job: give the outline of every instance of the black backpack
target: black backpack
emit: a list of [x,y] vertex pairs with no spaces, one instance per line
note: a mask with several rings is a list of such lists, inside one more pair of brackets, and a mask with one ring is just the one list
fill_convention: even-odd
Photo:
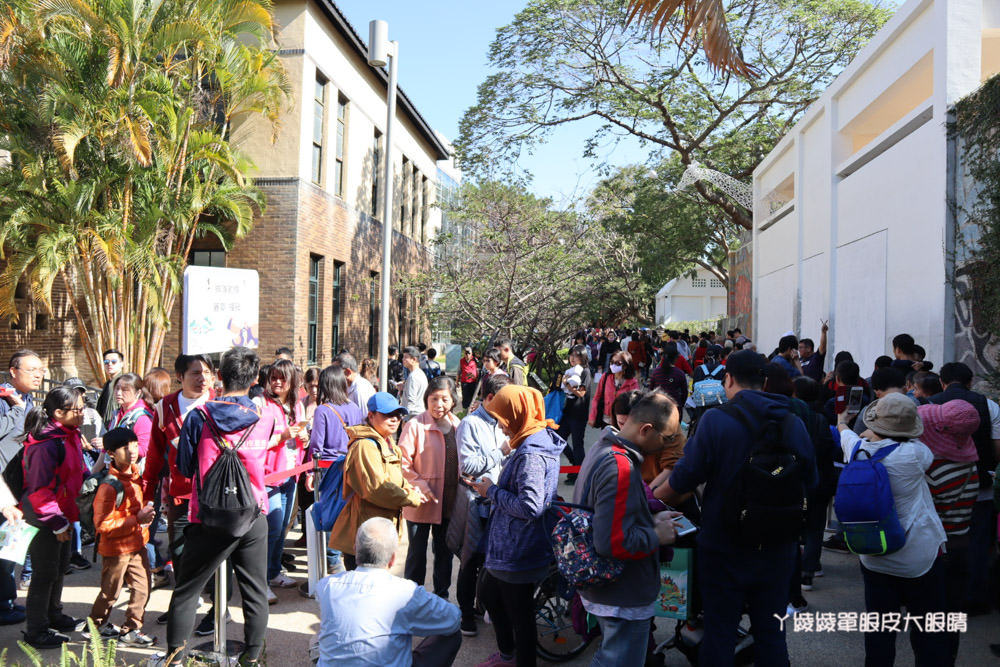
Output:
[[[25,447],[22,445],[15,455],[11,459],[3,470],[2,475],[4,481],[14,497],[20,503],[25,492],[23,463]],[[58,455],[57,466],[62,464],[65,458],[65,448],[61,446],[58,450]]]
[[[797,542],[803,531],[807,506],[806,483],[808,476],[808,461],[801,458],[790,441],[795,423],[799,418],[790,411],[781,421],[763,418],[742,401],[740,405],[730,403],[714,409],[723,410],[739,419],[752,436],[754,442],[746,459],[728,488],[725,514],[730,524],[731,531],[740,545],[756,547]],[[745,409],[754,413],[751,418],[746,414]]]
[[99,487],[104,484],[111,486],[116,492],[115,505],[117,509],[123,502],[125,489],[121,481],[106,470],[84,480],[82,487],[76,501],[79,512],[79,519],[82,531],[94,537],[94,548],[93,557],[95,561],[98,553],[98,547],[100,536],[97,532],[94,522],[94,503]]
[[213,440],[220,451],[219,456],[201,479],[198,465],[195,469],[195,481],[198,498],[198,520],[207,528],[235,538],[241,537],[248,532],[253,522],[261,512],[248,473],[237,452],[253,430],[253,425],[247,427],[237,443],[232,446],[221,434],[211,417],[203,411]]

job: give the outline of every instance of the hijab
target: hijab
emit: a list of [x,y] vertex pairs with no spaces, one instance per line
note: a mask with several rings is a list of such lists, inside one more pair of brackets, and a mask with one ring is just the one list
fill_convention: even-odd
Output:
[[516,448],[529,436],[548,427],[555,428],[555,422],[545,419],[545,409],[542,394],[536,389],[519,385],[505,385],[495,396],[488,410],[491,415],[496,418],[499,424],[511,433],[509,444],[512,449]]

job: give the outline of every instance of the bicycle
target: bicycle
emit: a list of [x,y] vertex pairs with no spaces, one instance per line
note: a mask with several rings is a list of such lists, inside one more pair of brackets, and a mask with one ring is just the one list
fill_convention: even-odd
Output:
[[[568,661],[584,652],[600,631],[594,630],[580,634],[573,625],[573,600],[576,592],[561,576],[553,564],[546,575],[537,586],[534,595],[538,657],[546,661],[556,663]],[[487,570],[483,567],[478,575],[477,590],[479,589]],[[481,613],[485,612],[477,595],[476,610]]]

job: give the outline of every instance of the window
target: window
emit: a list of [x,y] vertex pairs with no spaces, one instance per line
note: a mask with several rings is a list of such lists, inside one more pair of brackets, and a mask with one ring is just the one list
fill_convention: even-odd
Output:
[[[423,206],[420,222],[420,243],[426,245],[427,241],[427,226],[429,218],[429,206]],[[428,180],[426,176],[422,177],[421,188],[422,192],[426,194],[428,191]]]
[[192,250],[189,257],[189,264],[193,266],[221,267],[222,268],[226,267],[226,251],[222,250]]
[[45,314],[39,313],[35,315],[35,330],[47,330],[49,327],[49,316]]
[[410,204],[411,218],[408,236],[413,237],[417,237],[417,232],[422,221],[421,208],[421,190],[423,182],[419,171],[414,168],[412,181],[411,196],[411,206]]
[[401,233],[406,233],[407,223],[408,188],[410,179],[410,160],[404,156],[402,160],[402,167],[400,177],[399,212],[398,220],[394,221],[394,228]]
[[307,363],[314,366],[317,362],[317,340],[319,308],[319,290],[320,267],[323,257],[310,254],[309,263],[308,321],[307,338]]
[[724,286],[722,282],[717,278],[711,278],[709,282],[709,286],[713,288],[721,288]]
[[371,272],[369,283],[369,309],[368,356],[375,357],[378,346],[378,301],[377,286],[379,279],[379,272]]
[[348,100],[342,96],[338,96],[337,115],[336,154],[334,180],[334,194],[339,197],[343,197],[344,191],[344,159],[345,151],[347,110]]
[[320,184],[322,177],[323,145],[325,114],[325,107],[326,79],[317,72],[314,91],[314,112],[313,135],[312,164],[312,179],[314,183]]
[[707,283],[706,279],[702,278],[692,278],[692,287],[701,288],[706,287]]
[[371,202],[370,213],[372,217],[378,218],[378,198],[381,170],[380,162],[382,153],[381,148],[381,140],[382,134],[378,129],[374,129],[374,133],[372,155],[372,179]]
[[340,349],[339,336],[342,302],[342,270],[344,263],[335,261],[333,269],[333,286],[332,325],[332,350],[331,359],[335,358]]

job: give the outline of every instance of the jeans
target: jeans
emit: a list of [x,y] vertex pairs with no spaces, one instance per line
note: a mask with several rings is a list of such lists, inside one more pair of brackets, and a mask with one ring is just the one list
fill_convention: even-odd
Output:
[[536,666],[537,643],[537,631],[534,598],[535,583],[514,584],[500,580],[487,571],[480,590],[480,596],[493,624],[499,651],[506,656],[515,655],[517,667],[532,667]]
[[733,664],[737,639],[737,629],[746,603],[749,607],[749,612],[756,651],[756,664],[763,667],[787,666],[789,662],[784,629],[776,617],[785,617],[789,584],[795,565],[797,544],[790,543],[757,549],[737,547],[726,552],[698,546],[696,571],[704,609],[704,634],[699,653],[699,660],[702,665]]
[[991,606],[989,580],[992,564],[996,556],[997,526],[997,513],[992,500],[975,502],[970,525],[968,552],[968,578],[965,600],[966,605],[975,606]]
[[433,533],[432,548],[434,557],[433,576],[433,593],[447,600],[451,579],[453,555],[447,546],[446,537],[449,520],[443,518],[440,524],[419,523],[407,521],[409,544],[404,570],[404,577],[422,586],[426,579],[427,556],[427,545],[429,534]]
[[620,665],[640,665],[644,663],[647,651],[651,624],[651,619],[637,620],[628,620],[611,617],[595,616],[602,632],[601,644],[591,663],[591,667],[616,667]]
[[28,550],[33,557],[34,569],[27,596],[26,607],[26,635],[31,636],[38,636],[48,629],[51,621],[61,616],[63,583],[71,552],[71,541],[59,541],[51,529],[41,526],[33,539]]
[[295,490],[295,478],[288,478],[280,486],[268,486],[269,504],[269,511],[267,516],[268,536],[267,563],[267,578],[269,582],[279,575],[282,567],[281,559],[283,552],[285,530],[290,520],[293,509]]
[[808,499],[803,545],[802,561],[801,566],[802,571],[808,574],[813,574],[821,569],[820,562],[826,522],[826,513],[830,498],[826,496],[822,497],[812,497]]
[[[906,613],[915,617],[923,617],[930,612],[943,612],[946,606],[944,586],[944,563],[942,557],[938,557],[931,569],[921,577],[907,578],[874,572],[861,565],[865,589],[866,611],[883,614],[891,612],[898,613],[902,606],[906,606]],[[911,627],[907,629],[917,667],[950,665],[949,640],[944,632],[925,633],[920,627]],[[866,667],[886,667],[894,664],[896,649],[896,632],[865,632]]]
[[230,559],[240,591],[244,616],[244,640],[246,644],[245,657],[256,660],[263,652],[268,620],[268,608],[266,592],[267,523],[265,517],[258,517],[245,535],[235,538],[204,529],[200,523],[190,524],[185,531],[185,552],[179,568],[175,570],[177,582],[168,608],[167,655],[187,645],[194,627],[199,594],[224,561]]

